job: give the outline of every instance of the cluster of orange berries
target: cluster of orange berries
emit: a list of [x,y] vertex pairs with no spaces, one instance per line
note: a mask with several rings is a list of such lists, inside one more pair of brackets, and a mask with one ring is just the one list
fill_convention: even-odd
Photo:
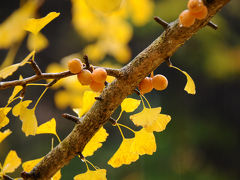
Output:
[[141,94],[144,94],[152,91],[153,88],[157,90],[164,90],[166,89],[168,85],[168,81],[166,77],[162,75],[158,74],[154,76],[153,77],[153,73],[152,72],[151,77],[145,77],[140,83],[138,87],[140,91]]
[[68,61],[68,68],[71,73],[76,74],[79,81],[82,85],[90,85],[90,87],[93,91],[97,92],[101,92],[104,88],[106,79],[107,77],[107,73],[105,69],[101,68],[92,69],[94,70],[91,72],[87,69],[83,69],[83,64],[80,59],[75,58],[73,59]]
[[204,4],[202,0],[189,0],[188,3],[188,9],[184,10],[179,16],[179,21],[181,26],[182,25],[184,27],[189,27],[194,24],[195,20],[196,19],[201,20],[205,18],[206,18],[207,14],[208,14],[208,10],[206,6]]

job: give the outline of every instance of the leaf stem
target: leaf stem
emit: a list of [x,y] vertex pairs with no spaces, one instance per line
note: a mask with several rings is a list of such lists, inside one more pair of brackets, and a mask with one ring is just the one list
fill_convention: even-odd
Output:
[[46,88],[45,89],[38,99],[34,107],[35,110],[36,108],[36,107],[38,104],[40,100],[45,93],[48,89],[48,87]]
[[118,125],[119,125],[126,128],[127,129],[131,131],[135,134],[135,131],[129,127],[125,125],[118,123]]

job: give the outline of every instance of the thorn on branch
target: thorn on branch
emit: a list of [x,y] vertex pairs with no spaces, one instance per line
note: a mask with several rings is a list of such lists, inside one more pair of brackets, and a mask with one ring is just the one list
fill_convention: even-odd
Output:
[[47,84],[46,87],[50,87],[54,85],[56,83],[58,83],[56,82],[60,79],[54,79],[54,80]]
[[169,24],[165,21],[159,17],[155,16],[154,19],[157,23],[161,25],[164,29],[167,29],[169,26]]
[[116,126],[117,122],[114,118],[110,117],[109,121],[111,122],[113,126]]
[[207,25],[213,29],[216,30],[218,29],[218,25],[215,24],[211,21],[209,21]]
[[39,67],[36,62],[32,59],[29,60],[31,65],[33,69],[36,74],[37,75],[41,75],[42,73]]
[[102,101],[104,99],[101,97],[95,97],[96,100]]
[[165,60],[165,61],[170,68],[172,65],[172,63],[170,57],[167,57]]
[[90,69],[90,64],[89,63],[88,56],[86,55],[84,55],[83,58],[85,62],[86,66],[86,69]]
[[80,118],[78,118],[78,117],[65,113],[61,115],[63,116],[61,117],[63,117],[68,120],[70,120],[77,124],[81,123],[80,122]]

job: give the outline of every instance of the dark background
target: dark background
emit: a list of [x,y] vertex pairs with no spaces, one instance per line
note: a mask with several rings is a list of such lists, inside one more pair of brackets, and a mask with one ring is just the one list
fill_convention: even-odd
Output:
[[[157,150],[152,156],[141,156],[137,162],[115,169],[109,166],[107,162],[119,146],[121,139],[116,129],[109,124],[104,125],[110,135],[101,149],[96,152],[94,156],[88,159],[97,166],[107,169],[107,179],[131,180],[184,179],[236,180],[240,178],[239,133],[240,127],[239,115],[240,87],[240,50],[239,37],[240,27],[239,23],[240,15],[236,7],[240,7],[240,2],[235,0],[229,3],[213,20],[220,28],[216,31],[207,27],[201,30],[173,55],[172,60],[173,64],[189,73],[195,82],[197,95],[189,95],[183,90],[186,81],[184,76],[174,69],[170,69],[164,64],[154,72],[163,74],[168,78],[169,84],[168,89],[162,92],[153,91],[146,96],[153,107],[162,106],[164,114],[169,114],[172,118],[165,131],[156,134]],[[45,16],[50,11],[62,12],[60,16],[41,31],[48,39],[50,43],[48,48],[37,54],[38,63],[43,71],[51,62],[60,62],[61,58],[70,54],[81,51],[88,42],[75,31],[71,22],[71,2],[66,0],[59,1],[50,0],[43,3],[38,12],[39,17]],[[10,128],[14,132],[0,146],[0,159],[2,163],[10,149],[16,150],[19,156],[25,161],[41,157],[50,150],[51,135],[42,135],[27,137],[21,132],[21,122],[9,113],[10,123],[6,128]],[[49,90],[38,106],[36,114],[40,125],[53,117],[57,120],[57,130],[61,139],[67,136],[74,125],[60,117],[63,112],[73,113],[70,109],[58,110],[54,102],[54,90]],[[133,57],[150,44],[164,30],[151,19],[144,27],[134,27],[134,35],[129,45],[132,51]],[[173,21],[184,8],[187,1],[180,2],[163,0],[155,1],[156,5],[154,14],[159,16],[168,21]],[[62,179],[70,179],[77,174],[85,172],[85,165],[76,157],[71,163],[62,169]],[[0,1],[0,24],[19,6],[19,1]],[[27,93],[26,99],[35,99],[39,96],[43,89],[33,86]],[[17,79],[20,73],[26,77],[32,75],[31,69],[23,67],[9,79]],[[23,58],[28,52],[26,48],[26,40],[24,40],[16,56],[16,61]],[[9,89],[0,91],[0,105],[4,106],[10,93]],[[0,65],[6,54],[7,50],[0,50]],[[119,112],[115,112],[114,117],[117,117]],[[124,113],[125,119],[129,117]],[[17,172],[21,171],[20,167]]]

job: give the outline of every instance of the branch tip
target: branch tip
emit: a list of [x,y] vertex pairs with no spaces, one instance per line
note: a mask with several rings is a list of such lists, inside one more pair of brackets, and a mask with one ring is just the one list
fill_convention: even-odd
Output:
[[169,26],[169,24],[165,21],[159,17],[157,16],[155,16],[154,19],[157,23],[161,25],[164,29],[167,29]]
[[61,115],[63,116],[61,117],[63,117],[68,120],[75,122],[73,123],[79,124],[80,122],[80,118],[78,118],[78,117],[65,113]]
[[215,24],[211,21],[209,21],[207,25],[213,29],[216,30],[218,29],[218,25]]
[[89,60],[87,55],[84,55],[83,58],[85,62],[86,66],[86,69],[90,69],[90,67]]
[[110,117],[109,120],[113,126],[116,126],[117,122],[114,118]]
[[41,69],[39,67],[35,61],[31,58],[29,61],[33,69],[36,74],[37,75],[41,75],[42,73]]

